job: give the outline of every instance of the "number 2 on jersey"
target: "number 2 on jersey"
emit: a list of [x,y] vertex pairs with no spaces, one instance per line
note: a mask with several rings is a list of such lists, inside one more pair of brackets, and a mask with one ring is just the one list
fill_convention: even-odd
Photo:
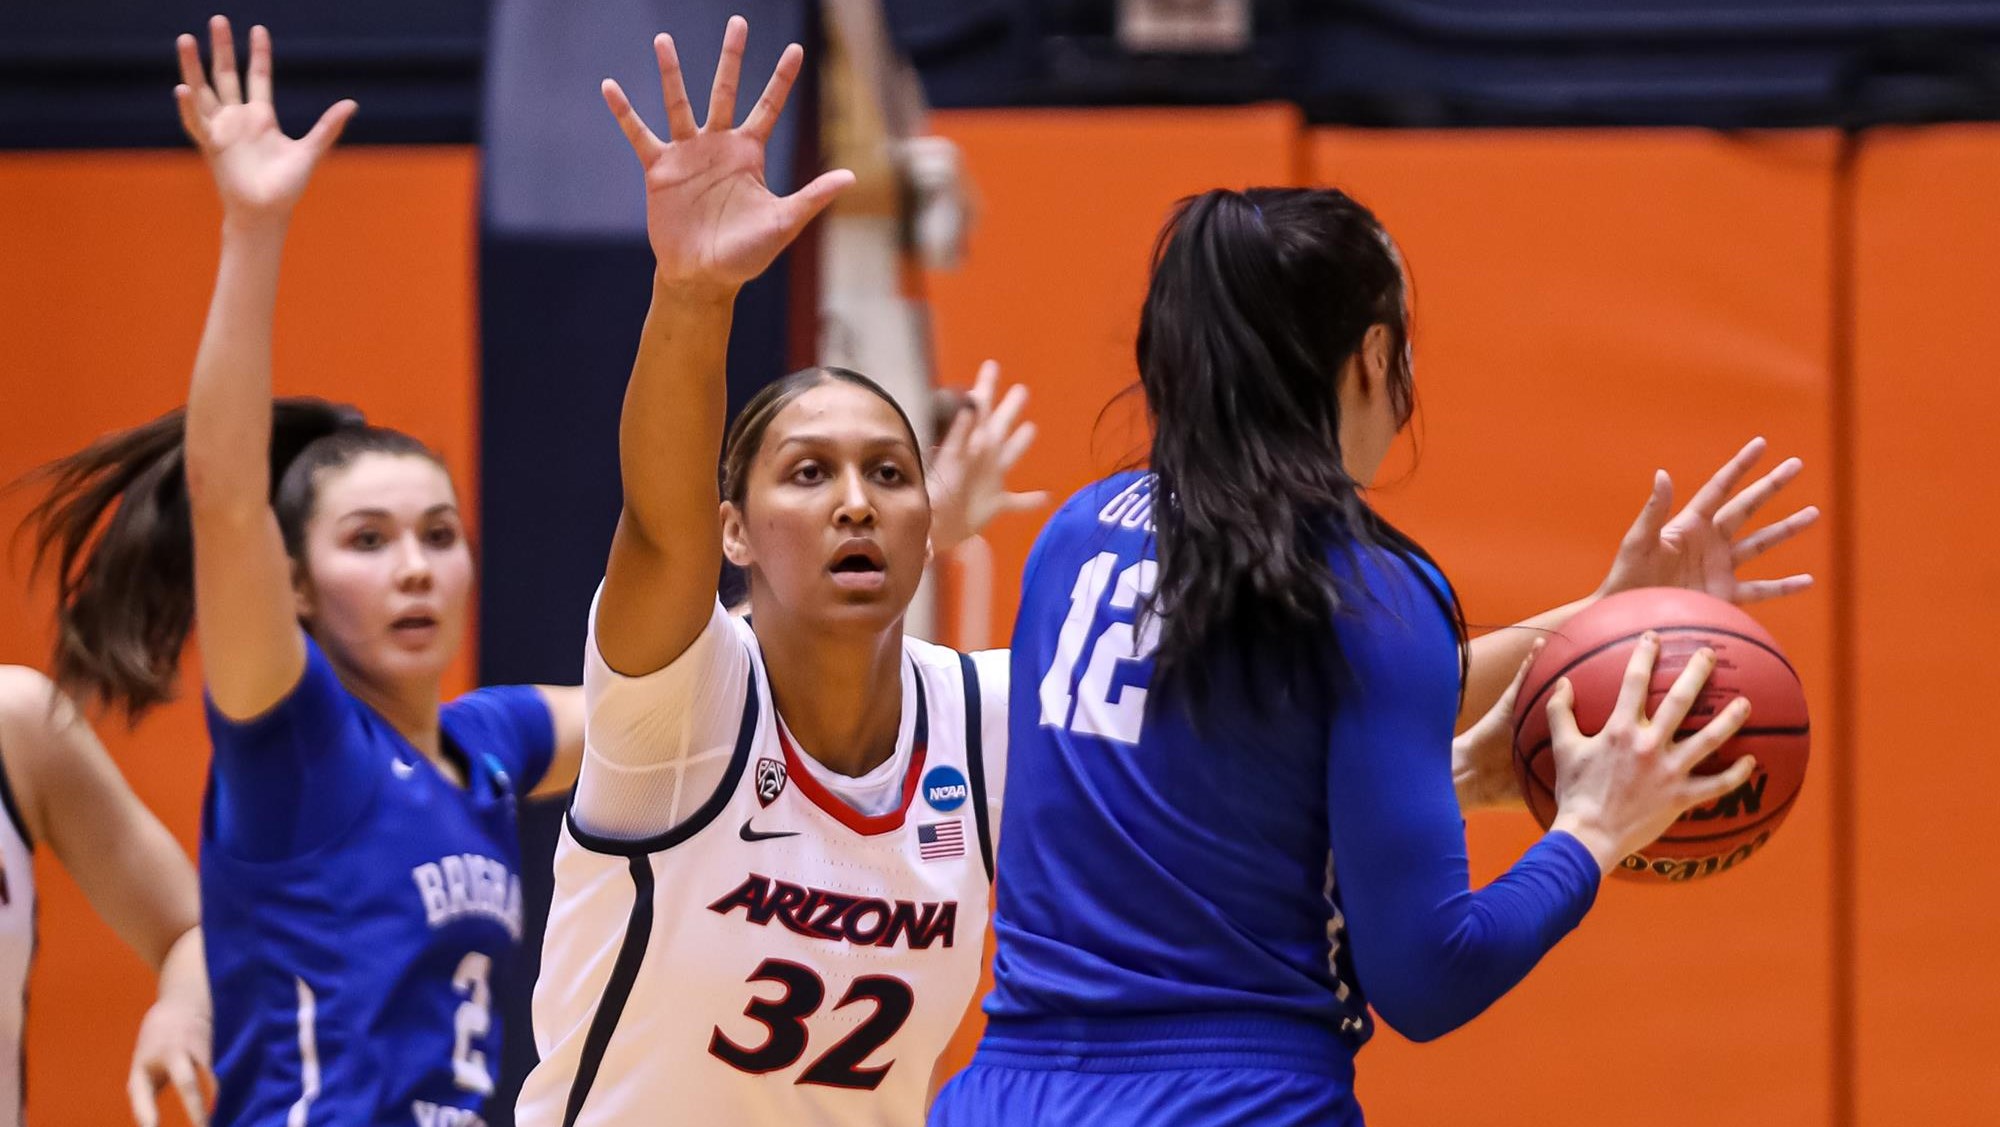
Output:
[[[753,996],[744,1013],[765,1026],[768,1032],[764,1045],[747,1049],[728,1038],[719,1027],[713,1030],[709,1052],[744,1073],[764,1074],[795,1064],[808,1049],[806,1021],[825,1001],[825,984],[813,970],[784,960],[765,959],[747,981],[777,983],[785,992],[775,1000]],[[854,980],[835,1010],[863,1000],[875,1003],[874,1015],[813,1061],[795,1083],[874,1091],[881,1083],[895,1062],[868,1069],[860,1065],[894,1036],[911,1014],[915,999],[909,984],[890,976],[865,976]]]
[[[1151,655],[1159,643],[1160,625],[1157,615],[1148,615],[1142,623],[1112,621],[1097,638],[1079,681],[1074,673],[1119,557],[1104,551],[1081,567],[1072,591],[1069,611],[1059,632],[1055,657],[1040,683],[1041,723],[1129,744],[1139,743],[1148,689],[1131,683],[1113,690],[1112,681],[1120,663],[1141,660]],[[1157,582],[1157,562],[1142,559],[1119,572],[1109,600],[1112,610],[1134,612],[1142,599],[1152,594]]]
[[468,997],[457,1009],[455,1017],[456,1033],[452,1063],[455,1083],[462,1089],[482,1095],[492,1095],[494,1084],[485,1053],[473,1047],[473,1042],[486,1036],[491,1030],[491,1003],[489,985],[491,960],[486,954],[475,951],[467,954],[459,965],[452,980],[453,990]]

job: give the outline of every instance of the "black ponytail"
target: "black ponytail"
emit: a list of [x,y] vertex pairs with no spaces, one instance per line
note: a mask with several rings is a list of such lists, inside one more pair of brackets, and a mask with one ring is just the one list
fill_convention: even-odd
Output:
[[[1151,608],[1163,614],[1155,667],[1161,680],[1181,683],[1199,706],[1216,658],[1274,663],[1303,685],[1324,675],[1340,660],[1329,639],[1332,618],[1356,598],[1356,587],[1336,574],[1328,553],[1378,547],[1429,562],[1422,549],[1372,511],[1342,462],[1338,384],[1343,366],[1377,324],[1390,332],[1389,395],[1405,422],[1414,403],[1404,277],[1394,246],[1372,212],[1332,189],[1215,190],[1181,202],[1160,236],[1138,336],[1137,362],[1154,429],[1150,466],[1158,478],[1154,514],[1160,570]],[[1465,622],[1449,587],[1437,593],[1463,640]]]
[[[26,519],[22,530],[32,530],[35,574],[52,563],[57,592],[53,678],[72,694],[123,710],[132,721],[172,697],[180,658],[194,619],[193,535],[184,464],[185,411],[176,410],[138,427],[108,435],[33,472],[29,479],[48,490]],[[304,528],[313,511],[319,473],[369,450],[437,457],[409,436],[368,425],[357,408],[302,397],[275,399],[270,459],[274,507],[289,555],[303,559]]]

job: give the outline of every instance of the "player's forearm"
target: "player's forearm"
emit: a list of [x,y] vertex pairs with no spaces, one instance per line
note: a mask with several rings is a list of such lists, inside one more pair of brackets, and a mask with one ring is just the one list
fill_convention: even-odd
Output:
[[186,421],[186,460],[190,501],[199,510],[258,509],[266,504],[269,490],[268,451],[272,412],[272,334],[285,231],[281,221],[225,221],[220,266],[190,385]]
[[[1581,845],[1551,833],[1487,887],[1470,895],[1451,895],[1431,906],[1414,900],[1401,906],[1407,921],[1396,924],[1394,943],[1375,945],[1357,965],[1371,1004],[1390,1026],[1413,1041],[1431,1041],[1471,1021],[1521,981],[1555,945],[1579,924],[1594,902],[1600,877],[1598,868]],[[1460,869],[1453,884],[1462,888],[1465,876]]]
[[175,838],[130,793],[97,800],[104,813],[81,814],[74,798],[66,800],[67,825],[51,837],[59,859],[81,886],[94,910],[131,949],[150,965],[165,973],[186,936],[199,930],[199,890],[194,870]]
[[[726,360],[735,293],[680,287],[657,279],[623,406],[619,438],[625,514],[630,528],[661,547],[682,541],[693,528],[717,523],[718,494],[715,468],[721,447],[726,406]],[[713,568],[715,551],[705,552],[703,566]]]
[[162,1001],[173,1001],[204,1012],[210,1007],[209,984],[206,971],[202,929],[197,925],[186,929],[174,942],[160,966],[158,997]]
[[612,542],[598,609],[596,643],[611,668],[634,675],[657,670],[677,658],[699,634],[712,608],[721,540],[717,470],[726,407],[725,362],[735,292],[680,287],[657,280],[623,408],[619,439],[624,505]]
[[1469,645],[1467,678],[1456,729],[1462,733],[1479,720],[1501,697],[1535,641],[1562,626],[1571,617],[1594,603],[1598,596],[1593,595],[1561,606],[1472,640]]

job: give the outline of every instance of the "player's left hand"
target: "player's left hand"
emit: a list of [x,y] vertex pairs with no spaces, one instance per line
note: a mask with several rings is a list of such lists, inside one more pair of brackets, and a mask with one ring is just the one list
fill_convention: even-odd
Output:
[[158,1101],[160,1092],[171,1083],[191,1124],[202,1127],[208,1123],[208,1093],[215,1085],[211,1064],[212,1016],[206,1007],[195,1006],[180,998],[162,998],[153,1005],[142,1021],[128,1078],[128,1097],[135,1122],[141,1127],[156,1127],[159,1122]]
[[648,236],[659,281],[733,299],[735,291],[760,274],[855,178],[849,169],[829,170],[787,197],[774,194],[765,181],[765,150],[803,64],[803,50],[796,43],[785,48],[763,93],[739,126],[734,112],[749,27],[741,16],[732,16],[726,27],[706,120],[697,126],[672,36],[661,34],[653,39],[669,133],[664,141],[651,131],[616,80],[604,79],[601,94],[644,169]]
[[1000,371],[998,363],[989,359],[981,366],[965,408],[958,413],[933,458],[928,480],[932,511],[932,546],[941,555],[980,533],[998,514],[1030,511],[1048,503],[1047,492],[1011,492],[1006,487],[1006,476],[1036,439],[1035,423],[1018,421],[1029,395],[1026,386],[1015,384],[995,403]]
[[1781,520],[1743,536],[1744,528],[1756,512],[1800,473],[1802,462],[1790,457],[1740,491],[1736,487],[1768,447],[1762,437],[1752,439],[1701,488],[1681,511],[1667,520],[1672,503],[1672,483],[1665,470],[1656,471],[1652,494],[1624,539],[1598,596],[1644,587],[1676,587],[1700,591],[1739,605],[1802,592],[1812,585],[1812,575],[1803,573],[1772,580],[1746,580],[1738,577],[1738,568],[1815,524],[1821,512],[1809,504]]
[[1515,727],[1514,709],[1529,668],[1541,651],[1544,642],[1536,639],[1507,689],[1490,710],[1452,742],[1454,784],[1461,810],[1523,806],[1524,801],[1519,778],[1513,766],[1512,746]]

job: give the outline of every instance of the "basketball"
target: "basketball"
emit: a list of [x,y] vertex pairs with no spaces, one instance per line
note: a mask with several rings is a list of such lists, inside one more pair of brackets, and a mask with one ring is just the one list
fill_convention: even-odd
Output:
[[1701,774],[1719,773],[1744,754],[1755,755],[1758,769],[1747,783],[1713,803],[1686,811],[1660,839],[1624,860],[1617,874],[1650,882],[1680,882],[1708,877],[1739,865],[1767,843],[1789,813],[1803,783],[1809,755],[1808,709],[1801,681],[1769,632],[1741,608],[1700,592],[1651,587],[1610,596],[1578,614],[1551,635],[1526,676],[1515,718],[1514,762],[1528,806],[1545,829],[1555,820],[1555,769],[1546,710],[1547,697],[1564,676],[1572,682],[1578,727],[1587,735],[1600,731],[1611,715],[1632,649],[1647,630],[1657,631],[1661,642],[1646,706],[1650,715],[1693,655],[1706,646],[1715,653],[1716,666],[1678,733],[1691,736],[1739,694],[1753,706],[1746,726],[1695,770]]

